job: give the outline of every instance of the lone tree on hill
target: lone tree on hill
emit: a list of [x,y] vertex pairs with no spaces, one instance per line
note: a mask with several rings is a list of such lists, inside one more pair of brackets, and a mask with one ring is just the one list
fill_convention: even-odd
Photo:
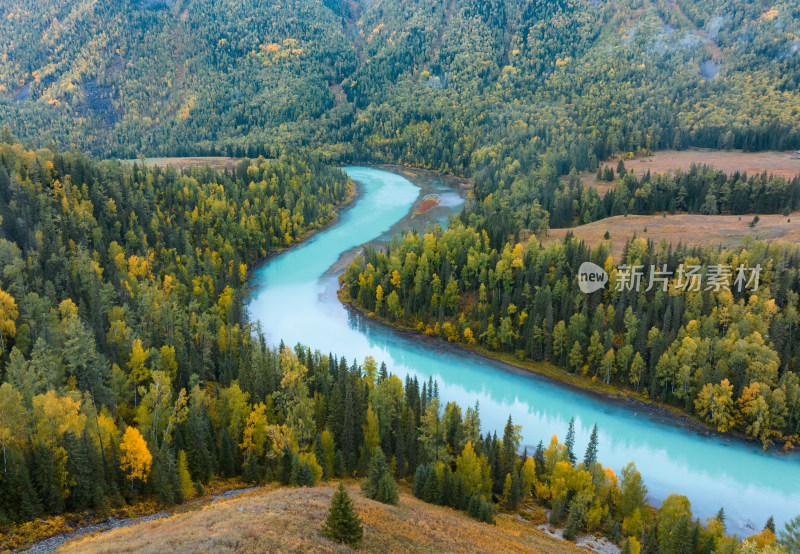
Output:
[[398,494],[396,484],[392,476],[384,454],[379,446],[375,450],[371,460],[367,479],[362,484],[362,491],[366,497],[383,503],[395,505],[398,503]]
[[322,528],[322,535],[333,541],[346,544],[354,549],[360,547],[363,540],[363,530],[360,519],[356,513],[352,502],[343,484],[341,482],[333,495],[327,519]]

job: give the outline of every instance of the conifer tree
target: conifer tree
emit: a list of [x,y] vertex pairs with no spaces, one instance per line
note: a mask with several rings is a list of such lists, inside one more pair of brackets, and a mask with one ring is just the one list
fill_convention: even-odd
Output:
[[551,506],[551,510],[549,518],[549,523],[552,525],[559,525],[563,519],[564,515],[565,505],[565,499],[563,495],[558,495],[553,501]]
[[545,462],[543,442],[541,440],[538,444],[533,457],[536,465],[536,471],[537,477],[541,477],[543,475],[545,467]]
[[344,486],[341,482],[333,495],[328,515],[321,531],[324,536],[332,541],[346,544],[353,548],[359,548],[363,541],[363,530],[360,519],[355,510],[352,502]]
[[427,478],[427,467],[425,464],[417,466],[414,476],[412,486],[412,491],[414,496],[418,498],[423,499],[424,495],[424,489]]
[[724,507],[721,507],[716,516],[716,518],[722,526],[724,530],[726,526],[726,516],[724,511]]
[[597,459],[597,449],[598,437],[597,426],[598,425],[594,424],[589,443],[586,450],[583,463],[586,470],[588,470],[596,463]]
[[341,449],[336,451],[333,473],[336,477],[344,477],[345,471],[345,466],[344,459]]
[[291,480],[291,475],[293,463],[293,457],[289,449],[285,448],[281,458],[278,470],[278,481],[284,486],[289,484]]
[[429,464],[423,491],[423,500],[430,503],[439,503],[440,493],[438,479],[435,471]]
[[565,540],[574,541],[577,535],[577,532],[581,522],[582,516],[581,511],[581,507],[578,502],[573,501],[569,509],[566,525],[563,532],[563,537]]
[[398,496],[396,484],[391,474],[388,464],[381,448],[378,446],[372,456],[367,479],[362,484],[362,491],[366,497],[383,503],[396,505],[398,502]]
[[305,487],[313,487],[315,483],[313,471],[310,466],[307,462],[303,463],[299,473],[298,484]]
[[510,415],[504,429],[502,444],[502,461],[503,467],[500,468],[503,475],[510,473],[514,470],[514,466],[518,456],[518,448],[521,436],[520,427],[513,424],[511,416]]
[[568,430],[564,444],[565,444],[570,461],[574,465],[576,461],[576,457],[574,453],[575,430],[574,427],[574,417],[572,417],[569,422]]

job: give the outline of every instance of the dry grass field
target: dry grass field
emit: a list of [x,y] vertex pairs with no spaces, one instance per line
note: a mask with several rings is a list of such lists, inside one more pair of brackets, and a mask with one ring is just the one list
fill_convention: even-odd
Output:
[[[218,170],[232,170],[242,158],[222,157],[175,157],[173,158],[148,158],[144,159],[144,163],[149,166],[156,167],[174,167],[180,171],[190,167],[205,166],[209,166]],[[134,160],[126,160],[130,163]]]
[[659,214],[647,216],[642,215],[617,216],[569,229],[551,229],[544,242],[560,241],[569,231],[592,247],[606,241],[603,237],[608,230],[615,259],[619,259],[627,238],[634,235],[651,240],[658,244],[663,240],[674,245],[680,244],[687,245],[712,246],[720,245],[728,247],[739,245],[746,235],[759,240],[773,241],[780,240],[800,243],[800,213],[794,213],[789,216],[775,215],[760,215],[758,223],[751,229],[748,224],[753,220],[753,215],[733,216],[723,215],[715,216],[688,214],[666,215]]
[[[87,553],[106,552],[346,552],[348,548],[331,542],[320,535],[320,528],[326,515],[334,488],[332,484],[310,488],[261,489],[230,499],[207,505],[199,509],[65,544],[61,551]],[[389,506],[366,499],[360,493],[356,482],[347,487],[365,527],[364,552],[539,552],[551,554],[589,552],[572,544],[551,537],[535,528],[535,523],[508,516],[498,516],[496,525],[487,525],[471,519],[464,513],[424,503],[404,492],[400,494],[400,506]]]
[[[684,151],[659,151],[650,156],[623,160],[627,169],[637,175],[645,174],[648,170],[652,173],[665,173],[676,169],[687,170],[694,164],[712,166],[726,173],[746,172],[750,175],[763,172],[792,179],[800,173],[800,160],[792,151],[780,152],[773,151],[761,152],[743,152],[739,150],[721,151],[706,149],[692,149]],[[593,173],[584,172],[579,175],[585,186],[595,187],[601,195],[615,186],[615,182],[598,181]],[[619,158],[613,158],[606,163],[615,170]]]

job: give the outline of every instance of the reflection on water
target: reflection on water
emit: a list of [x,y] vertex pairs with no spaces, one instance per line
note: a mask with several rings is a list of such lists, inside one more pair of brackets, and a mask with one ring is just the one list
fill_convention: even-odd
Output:
[[[438,381],[442,401],[456,400],[462,407],[479,403],[483,429],[501,431],[509,414],[523,428],[525,444],[534,447],[541,439],[547,443],[552,433],[564,437],[570,416],[576,419],[576,451],[580,456],[588,443],[590,429],[596,422],[599,429],[599,461],[618,471],[630,461],[635,461],[646,482],[651,499],[658,502],[674,491],[690,497],[695,516],[710,517],[724,505],[730,531],[745,535],[761,529],[771,514],[780,525],[800,511],[800,467],[796,456],[764,453],[756,446],[704,435],[647,413],[631,405],[608,402],[437,341],[417,337],[350,313],[336,300],[337,278],[324,273],[344,252],[376,237],[385,237],[397,231],[396,225],[422,195],[430,193],[428,185],[423,191],[401,176],[374,169],[346,168],[347,173],[361,184],[363,195],[356,205],[342,214],[341,221],[299,247],[273,259],[255,273],[249,307],[252,320],[259,320],[271,343],[306,344],[314,348],[361,361],[369,354],[386,363],[390,371],[403,378],[408,374],[426,380],[431,376]],[[433,216],[444,224],[448,214],[459,209],[461,204],[451,198],[452,203],[441,204]],[[460,195],[442,190],[438,194]]]

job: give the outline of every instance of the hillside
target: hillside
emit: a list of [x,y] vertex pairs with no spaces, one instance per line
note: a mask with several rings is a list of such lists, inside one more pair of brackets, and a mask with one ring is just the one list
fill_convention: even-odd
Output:
[[[326,485],[312,488],[284,488],[255,491],[229,500],[207,505],[198,510],[144,523],[66,544],[60,551],[86,553],[97,552],[180,551],[253,552],[257,551],[302,552],[339,552],[349,550],[324,539],[319,532],[327,513],[334,486]],[[401,493],[399,506],[392,506],[365,499],[355,484],[351,484],[348,491],[365,526],[365,539],[363,550],[373,552],[401,551],[410,552],[537,552],[557,554],[587,551],[574,545],[551,537],[536,529],[534,523],[522,521],[515,516],[500,516],[496,526],[480,523],[461,512],[425,503],[408,494]]]
[[593,248],[610,242],[604,237],[607,230],[610,236],[611,252],[616,259],[621,259],[627,241],[637,236],[652,241],[657,247],[663,240],[672,245],[716,247],[720,245],[727,248],[740,246],[747,236],[748,240],[800,242],[800,213],[794,213],[789,216],[777,215],[761,215],[757,224],[750,228],[754,216],[674,214],[614,216],[573,228],[551,229],[543,240],[544,244],[559,243],[570,233]]
[[519,161],[523,173],[544,163],[561,173],[588,168],[618,152],[697,146],[754,150],[800,148],[797,119],[800,6],[784,0],[753,3],[736,0],[630,2],[567,0],[557,2],[492,0],[342,2],[334,0],[250,0],[228,4],[206,0],[128,0],[104,5],[92,0],[13,0],[0,6],[0,32],[11,38],[0,50],[0,121],[21,139],[120,157],[209,154],[269,154],[271,149],[305,145],[323,149],[335,157],[399,161],[467,174],[510,155]]

